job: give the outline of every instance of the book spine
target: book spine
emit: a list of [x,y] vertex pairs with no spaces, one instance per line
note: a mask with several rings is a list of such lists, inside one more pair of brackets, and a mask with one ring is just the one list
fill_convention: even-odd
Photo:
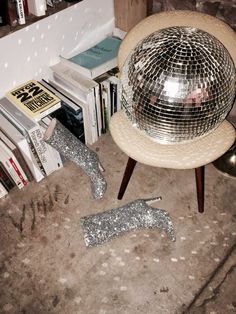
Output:
[[100,137],[102,133],[102,128],[101,111],[101,103],[100,92],[99,85],[95,86],[97,87],[94,87],[95,106],[96,111],[97,125],[98,137]]
[[19,188],[23,188],[26,184],[27,186],[27,178],[24,172],[19,163],[11,151],[4,143],[5,142],[0,141],[1,155],[2,160],[3,164],[14,181]]
[[105,96],[104,97],[104,107],[105,125],[106,131],[110,130],[109,129],[109,125],[111,114],[111,99],[110,94],[111,96],[110,89],[110,81],[107,79],[101,83],[102,85]]
[[26,23],[24,10],[23,1],[24,0],[16,0],[16,7],[18,18],[18,22],[21,26],[22,25]]
[[106,132],[105,114],[105,104],[107,100],[106,90],[105,90],[103,85],[101,84],[100,85],[101,104],[101,112],[102,128],[102,133],[105,134]]
[[10,191],[15,185],[15,183],[9,175],[2,162],[0,160],[0,182],[3,184],[7,191]]
[[[55,171],[63,167],[63,165],[61,157],[58,151],[53,148],[52,146],[47,143],[46,142],[47,149],[50,155],[50,158],[53,169],[53,171]],[[43,135],[46,130],[47,126],[47,124],[42,121],[40,123],[40,127],[42,131]],[[51,121],[50,118],[49,120]],[[47,117],[46,118],[47,120]]]
[[2,198],[8,194],[8,192],[5,188],[1,182],[0,183],[0,198]]
[[14,151],[13,152],[14,154],[22,168],[28,179],[28,181],[33,181],[33,176],[26,161],[25,160],[18,148]]
[[28,136],[26,136],[25,139],[25,141],[21,141],[18,145],[19,148],[23,156],[27,163],[34,178],[36,182],[40,182],[44,177],[46,175],[43,167],[40,161],[36,151],[33,145]]
[[5,0],[1,0],[0,3],[0,26],[8,25],[7,24],[8,20],[7,15],[7,1]]
[[[111,92],[113,104],[113,110],[112,114],[113,114],[121,109],[120,97],[119,96],[120,84],[120,80],[118,76],[113,74],[109,78],[110,83],[111,81]],[[110,72],[112,72],[111,70]]]
[[22,189],[24,186],[23,182],[21,180],[15,170],[13,166],[12,165],[12,164],[8,158],[3,158],[5,159],[2,159],[3,166],[4,166],[8,174],[12,179],[17,187],[20,189]]
[[28,134],[31,141],[36,151],[40,161],[41,162],[43,167],[46,174],[47,175],[51,174],[54,170],[53,167],[51,163],[51,159],[50,154],[48,150],[47,146],[43,139],[43,135],[41,130],[39,126],[38,125],[33,128],[34,129],[28,130]]
[[15,27],[18,23],[16,7],[15,1],[13,0],[8,0],[7,3],[7,12],[8,24],[13,27]]
[[87,102],[89,109],[90,120],[91,130],[93,142],[94,144],[98,139],[98,135],[97,118],[97,114],[95,106],[95,101],[94,90],[92,90],[87,96]]
[[[14,169],[16,173],[20,179],[24,186],[27,185],[26,176],[23,171],[23,169],[22,169],[19,164],[16,160],[14,162],[13,158],[10,158],[9,161],[12,166]],[[20,167],[21,169],[20,171]]]
[[28,16],[29,14],[28,6],[28,2],[27,1],[29,0],[23,0],[23,5],[25,16]]

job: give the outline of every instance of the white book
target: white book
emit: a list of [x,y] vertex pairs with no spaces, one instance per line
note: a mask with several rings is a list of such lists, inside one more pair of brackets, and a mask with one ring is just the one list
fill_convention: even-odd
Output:
[[4,116],[5,111],[11,119],[11,121],[14,125],[15,122],[22,127],[23,131],[24,129],[23,135],[28,135],[31,141],[46,174],[47,175],[51,174],[54,170],[50,154],[47,148],[47,146],[43,139],[43,135],[39,125],[32,119],[28,117],[19,109],[15,106],[6,98],[2,98],[0,101],[0,112],[1,110]]
[[45,0],[27,0],[29,13],[30,13],[36,16],[42,16],[46,14],[45,5]]
[[85,139],[85,143],[89,145],[91,145],[94,143],[91,130],[90,114],[88,109],[89,109],[87,104],[82,101],[76,94],[70,91],[60,84],[59,83],[52,80],[49,80],[50,85],[51,84],[67,97],[71,99],[72,101],[76,103],[82,108],[83,114],[84,125]]
[[96,142],[99,136],[98,118],[100,118],[96,107],[96,95],[95,88],[99,89],[98,83],[91,79],[87,78],[73,70],[69,68],[61,63],[59,63],[51,67],[51,69],[53,72],[53,77],[55,81],[64,86],[79,97],[82,101],[88,105],[88,109],[90,114],[90,119],[93,142]]
[[8,193],[8,192],[2,184],[0,181],[0,198],[1,198],[7,195]]
[[19,189],[22,189],[26,184],[27,186],[27,178],[23,170],[14,155],[4,142],[0,139],[0,160],[16,185]]
[[31,150],[26,138],[21,134],[15,126],[0,113],[0,122],[1,128],[3,131],[13,142],[19,149],[27,164],[36,182],[37,182],[41,181],[44,177],[38,166],[37,161],[36,161],[32,151]]

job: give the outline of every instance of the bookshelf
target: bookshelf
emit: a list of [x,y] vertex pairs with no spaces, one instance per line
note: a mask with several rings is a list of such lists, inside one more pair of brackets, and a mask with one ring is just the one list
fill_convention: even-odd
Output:
[[53,13],[15,31],[10,33],[6,36],[0,38],[0,69],[1,73],[0,84],[0,97],[4,96],[5,92],[24,82],[33,78],[37,80],[48,77],[50,72],[49,67],[59,61],[59,56],[62,52],[67,53],[74,49],[78,50],[86,48],[94,40],[98,41],[114,31],[114,4],[113,0],[84,0],[71,5],[57,12]]
[[51,15],[61,11],[69,7],[77,2],[80,2],[81,0],[79,1],[70,2],[62,1],[60,2],[55,4],[54,7],[52,7],[48,6],[47,9],[46,15],[38,17],[31,14],[28,14],[30,15],[26,17],[26,24],[22,25],[18,25],[14,27],[13,27],[9,25],[1,26],[0,29],[0,38],[6,36],[11,33],[17,31],[30,25]]

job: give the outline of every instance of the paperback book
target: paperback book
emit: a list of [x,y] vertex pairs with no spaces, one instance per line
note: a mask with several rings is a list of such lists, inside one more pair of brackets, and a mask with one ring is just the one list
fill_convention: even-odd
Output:
[[7,92],[5,96],[19,109],[24,113],[36,121],[40,121],[43,117],[49,114],[53,111],[57,109],[61,106],[59,98],[48,90],[38,82],[35,80],[31,80]]

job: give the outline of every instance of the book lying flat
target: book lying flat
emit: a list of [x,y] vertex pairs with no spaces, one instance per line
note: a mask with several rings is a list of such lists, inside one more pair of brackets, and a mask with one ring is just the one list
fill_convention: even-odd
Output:
[[28,116],[32,118],[36,121],[40,121],[43,117],[49,114],[53,111],[57,109],[61,106],[59,98],[48,90],[38,82],[35,80],[31,80],[26,82],[7,92],[5,96],[20,110]]
[[111,36],[106,38],[94,46],[69,58],[67,58],[60,56],[62,62],[68,66],[89,78],[94,78],[108,71],[117,66],[117,56],[121,41],[119,38],[113,37]]

